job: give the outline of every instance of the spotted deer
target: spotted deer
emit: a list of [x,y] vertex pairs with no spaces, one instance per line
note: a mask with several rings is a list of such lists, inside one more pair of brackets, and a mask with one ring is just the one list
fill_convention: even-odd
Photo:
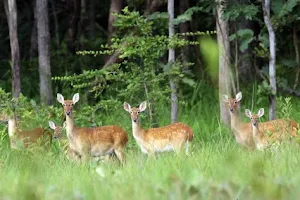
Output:
[[[231,128],[233,131],[235,138],[236,141],[243,146],[250,148],[254,148],[255,146],[251,130],[251,124],[242,122],[239,117],[238,109],[240,105],[240,102],[242,98],[242,94],[240,91],[236,96],[235,98],[230,98],[226,95],[223,95],[223,101],[226,102],[229,109],[229,111],[231,119]],[[265,122],[260,123],[260,127],[261,131],[265,132],[266,131],[273,133],[277,133],[278,137],[280,134],[281,136],[286,134],[287,133],[292,136],[297,136],[297,131],[298,127],[297,123],[293,120],[279,119],[275,120],[273,120]]]
[[236,142],[241,145],[247,148],[252,149],[253,149],[255,145],[253,139],[251,131],[251,124],[242,122],[239,118],[238,110],[240,102],[242,98],[242,94],[240,91],[236,96],[235,98],[230,98],[226,95],[223,95],[223,101],[227,103],[229,109],[231,121],[231,128],[235,137]]
[[124,102],[124,107],[125,111],[129,112],[131,117],[132,125],[132,130],[133,136],[140,148],[143,153],[148,154],[148,157],[155,156],[155,153],[161,152],[170,151],[180,152],[183,146],[185,145],[186,154],[188,155],[188,148],[189,142],[191,142],[193,138],[193,132],[190,127],[183,123],[174,123],[167,126],[162,127],[158,128],[152,128],[147,130],[143,129],[140,125],[140,120],[139,116],[141,112],[145,111],[147,104],[145,100],[137,108],[133,107],[133,109],[128,103]]
[[83,160],[87,160],[91,157],[98,157],[114,153],[122,164],[125,156],[124,153],[125,147],[128,141],[127,133],[120,127],[115,125],[104,126],[98,127],[78,127],[75,125],[72,113],[73,106],[79,101],[79,93],[74,94],[72,100],[64,100],[64,97],[58,93],[57,98],[58,102],[62,104],[64,109],[64,113],[66,117],[66,131],[69,144],[71,150],[77,153]]
[[249,119],[250,117],[251,123],[251,130],[252,134],[256,149],[261,150],[263,150],[269,146],[269,143],[267,137],[264,133],[260,131],[259,126],[259,118],[263,116],[264,114],[264,110],[262,107],[258,112],[257,114],[252,114],[250,110],[248,109],[245,110],[245,114]]
[[53,121],[49,121],[49,127],[54,130],[53,137],[53,138],[58,140],[59,144],[63,151],[71,160],[78,161],[80,160],[80,156],[75,152],[69,147],[68,140],[67,136],[63,133],[63,129],[65,129],[66,125],[66,123],[63,124],[63,126],[56,126],[54,122]]
[[2,116],[2,121],[8,121],[8,133],[10,141],[10,145],[12,149],[18,149],[22,147],[23,147],[27,148],[33,144],[39,143],[37,142],[41,140],[42,144],[51,144],[52,140],[51,133],[46,129],[41,128],[39,127],[32,129],[28,130],[20,129],[18,126],[17,117],[13,113],[12,116]]

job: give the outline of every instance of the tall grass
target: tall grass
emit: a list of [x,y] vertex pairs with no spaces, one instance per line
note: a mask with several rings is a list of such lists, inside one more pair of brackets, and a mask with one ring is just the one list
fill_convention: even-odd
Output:
[[[131,125],[128,113],[122,111],[102,116],[103,124],[117,124],[123,127],[130,136],[130,141],[126,151],[126,162],[122,167],[116,160],[109,163],[97,163],[77,164],[67,159],[58,149],[56,142],[51,149],[47,149],[36,147],[30,150],[22,151],[10,150],[5,127],[0,127],[1,138],[0,151],[0,199],[287,199],[297,199],[300,194],[300,163],[299,148],[297,144],[293,142],[286,143],[276,151],[247,151],[236,144],[229,129],[220,125],[217,102],[212,98],[201,101],[181,108],[180,113],[180,120],[190,125],[196,134],[191,146],[191,157],[169,153],[159,154],[156,159],[150,160],[139,150],[131,134]],[[156,110],[159,110],[159,125],[165,125],[169,123],[168,107],[162,105]],[[144,114],[142,123],[147,125],[147,119]],[[300,115],[293,114],[294,118],[300,120]],[[297,107],[297,102],[293,100],[293,106]],[[244,101],[243,109],[249,103]]]

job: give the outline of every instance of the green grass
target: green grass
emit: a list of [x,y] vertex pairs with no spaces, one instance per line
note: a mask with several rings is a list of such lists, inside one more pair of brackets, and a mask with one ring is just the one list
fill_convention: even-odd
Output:
[[[112,124],[116,122],[126,130],[131,137],[126,152],[126,162],[122,167],[116,160],[109,163],[99,163],[77,164],[67,159],[63,154],[58,151],[56,142],[50,150],[38,148],[26,151],[11,151],[8,146],[7,136],[3,136],[1,140],[0,153],[0,199],[144,199],[252,199],[298,199],[300,192],[300,165],[299,146],[293,142],[285,144],[277,151],[268,150],[264,152],[244,150],[236,144],[229,129],[221,126],[218,119],[218,109],[215,102],[204,101],[199,103],[191,109],[182,108],[180,114],[180,120],[190,125],[196,134],[191,146],[191,157],[170,153],[159,154],[156,159],[147,161],[147,157],[141,153],[131,135],[131,127],[129,114],[122,110],[114,115],[105,117],[104,124]],[[165,115],[169,107],[160,106],[159,111],[160,126],[168,123],[169,115]],[[6,132],[6,128],[0,127],[1,136]],[[147,124],[147,117],[143,114],[143,125]],[[296,119],[300,119],[299,115],[295,115]]]

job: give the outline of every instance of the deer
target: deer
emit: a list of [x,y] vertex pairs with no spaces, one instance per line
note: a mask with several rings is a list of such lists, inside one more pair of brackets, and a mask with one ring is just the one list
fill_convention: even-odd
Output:
[[8,121],[8,133],[10,141],[10,145],[12,149],[20,149],[18,148],[23,147],[27,148],[36,143],[40,140],[45,139],[45,142],[49,142],[50,146],[52,142],[52,140],[51,133],[46,129],[39,127],[29,130],[23,130],[18,127],[18,124],[16,115],[13,112],[12,116],[2,116],[2,121]]
[[254,149],[255,145],[253,139],[251,131],[251,124],[242,122],[239,118],[238,111],[239,105],[242,98],[242,93],[240,92],[238,93],[237,93],[235,98],[230,98],[226,95],[223,95],[223,101],[228,104],[227,105],[229,109],[231,121],[231,128],[233,132],[236,142],[242,146],[250,149]]
[[54,130],[53,137],[53,138],[58,140],[60,146],[61,144],[63,152],[72,160],[77,161],[81,160],[80,159],[80,156],[75,152],[69,147],[68,140],[67,136],[63,133],[63,129],[65,129],[66,125],[66,123],[63,124],[63,126],[56,126],[54,122],[52,121],[48,121],[49,125],[50,128]]
[[257,114],[252,114],[250,110],[249,109],[245,109],[245,114],[249,119],[250,117],[251,122],[252,134],[255,145],[257,150],[263,150],[268,147],[269,147],[269,143],[266,135],[264,135],[264,133],[260,131],[259,126],[259,118],[263,116],[264,114],[264,110],[262,107],[258,112]]
[[141,112],[145,111],[147,104],[146,100],[137,107],[132,107],[126,102],[124,102],[124,110],[130,113],[132,124],[132,132],[133,136],[136,141],[142,152],[148,155],[148,159],[151,157],[155,156],[155,154],[161,152],[174,151],[178,153],[182,150],[184,143],[185,145],[185,151],[186,155],[189,155],[188,149],[189,145],[189,142],[191,142],[194,136],[192,129],[187,125],[183,123],[174,123],[167,126],[156,128],[152,128],[147,130],[142,128],[140,125],[140,120],[139,116]]
[[[254,140],[253,139],[251,129],[251,124],[242,122],[239,117],[238,109],[240,105],[240,102],[242,98],[242,93],[240,92],[238,93],[237,93],[235,98],[229,98],[227,95],[223,95],[223,101],[226,102],[229,109],[229,111],[231,119],[231,128],[234,134],[236,142],[242,145],[251,149],[255,148]],[[267,131],[275,133],[284,133],[288,132],[293,136],[297,136],[297,131],[298,127],[297,123],[293,120],[279,119],[275,120],[273,120],[265,122],[260,123],[261,129],[263,132]]]
[[66,119],[66,131],[70,149],[75,152],[81,157],[83,161],[87,161],[91,157],[99,157],[115,153],[118,159],[122,163],[124,163],[124,153],[126,145],[128,141],[127,133],[120,127],[115,125],[111,125],[96,127],[78,127],[75,125],[72,113],[73,107],[79,100],[79,93],[74,94],[72,100],[64,100],[64,97],[58,92],[57,97],[58,102],[62,104],[64,111]]

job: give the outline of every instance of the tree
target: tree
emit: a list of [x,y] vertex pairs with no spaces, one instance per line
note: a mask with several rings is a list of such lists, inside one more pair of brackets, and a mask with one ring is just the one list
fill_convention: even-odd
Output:
[[[170,82],[171,96],[171,122],[173,123],[177,121],[178,119],[178,105],[177,88],[175,83],[171,76],[170,78]],[[174,18],[174,0],[168,0],[168,6],[169,24],[169,38],[172,38],[174,35],[174,26],[173,22]],[[174,64],[175,60],[175,51],[173,47],[170,47],[169,50],[168,58],[168,62],[170,67]]]
[[20,59],[19,44],[18,37],[17,16],[17,11],[16,0],[4,0],[4,4],[5,10],[7,16],[7,20],[9,28],[10,45],[11,49],[11,53],[12,65],[11,63],[12,71],[12,84],[13,96],[17,99],[21,91],[21,87],[20,68]]
[[276,43],[274,30],[272,24],[270,17],[270,0],[264,0],[262,3],[264,17],[264,21],[266,25],[269,35],[269,49],[270,53],[269,60],[269,76],[271,89],[271,93],[269,97],[270,102],[269,107],[269,119],[272,120],[276,118],[276,94],[277,90],[276,85],[276,71],[275,67],[276,59]]
[[108,22],[108,43],[110,43],[110,39],[111,39],[113,34],[115,30],[115,29],[113,25],[113,24],[116,18],[113,14],[116,13],[120,13],[123,7],[124,0],[111,0],[110,3],[109,17]]
[[37,18],[37,24],[38,42],[39,66],[40,88],[40,93],[41,103],[43,103],[49,105],[52,103],[53,98],[52,89],[51,77],[50,56],[50,35],[49,30],[48,7],[48,1],[46,0],[36,0]]
[[229,28],[228,21],[223,19],[222,17],[224,9],[226,4],[226,0],[222,1],[224,2],[218,2],[217,9],[216,23],[217,29],[217,37],[219,48],[219,92],[220,114],[220,120],[226,124],[229,124],[230,120],[230,118],[226,105],[222,100],[222,95],[224,94],[228,94],[226,95],[231,96],[230,78],[230,55],[229,32]]
[[76,40],[78,32],[78,25],[80,20],[81,8],[81,0],[67,0],[67,5],[69,13],[68,20],[68,32],[67,45],[68,51],[74,54],[76,50]]

